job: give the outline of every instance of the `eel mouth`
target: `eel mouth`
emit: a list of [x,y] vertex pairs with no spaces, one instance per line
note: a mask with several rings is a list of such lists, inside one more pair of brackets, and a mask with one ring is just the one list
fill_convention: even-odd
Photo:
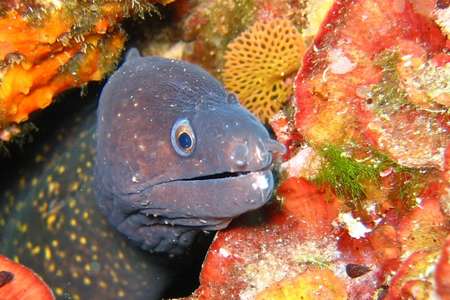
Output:
[[200,176],[191,178],[174,180],[175,181],[196,181],[209,180],[222,179],[226,178],[243,176],[252,173],[252,171],[243,171],[239,172],[224,172],[213,174]]
[[184,181],[188,182],[195,181],[203,181],[214,180],[245,176],[253,173],[269,171],[271,170],[272,162],[272,156],[269,157],[260,167],[253,170],[231,171],[225,171],[217,173],[202,175],[193,177],[185,178],[174,179],[166,182],[162,182],[162,184],[170,182]]
[[186,179],[180,179],[159,184],[154,186],[140,195],[140,201],[133,202],[140,207],[120,220],[114,220],[114,214],[110,214],[110,219],[117,227],[119,231],[126,235],[144,249],[154,252],[169,252],[175,254],[189,244],[195,232],[202,230],[210,231],[223,229],[228,226],[232,219],[249,211],[258,209],[267,203],[270,199],[274,185],[272,172],[268,169],[263,171],[225,172]]
[[274,185],[273,175],[269,168],[258,171],[230,172],[226,172],[186,179],[179,179],[163,183],[153,186],[147,195],[148,199],[160,199],[161,201],[158,206],[153,200],[153,205],[149,205],[148,209],[153,210],[158,207],[163,209],[156,214],[173,219],[178,219],[215,220],[220,219],[233,218],[248,211],[256,209],[264,205],[270,198]]

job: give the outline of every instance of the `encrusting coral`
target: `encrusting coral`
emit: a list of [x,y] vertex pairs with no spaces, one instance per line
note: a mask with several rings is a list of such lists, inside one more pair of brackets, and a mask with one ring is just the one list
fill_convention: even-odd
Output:
[[228,50],[225,55],[225,62],[223,74],[223,80],[226,87],[233,92],[237,94],[242,104],[265,122],[273,115],[282,108],[283,104],[287,101],[292,93],[292,84],[288,79],[299,69],[304,49],[303,39],[293,24],[288,19],[278,18],[266,21],[258,21],[228,45]]
[[[111,1],[81,1],[77,0],[65,1],[7,1],[0,6],[0,132],[2,137],[9,136],[1,133],[17,123],[25,121],[33,111],[47,107],[58,93],[70,88],[81,86],[92,80],[99,81],[114,68],[126,40],[125,33],[121,30],[119,22],[125,17],[134,16],[154,11],[153,2],[167,3],[170,1],[139,1],[133,0]],[[2,138],[2,142],[10,139]]]
[[[276,136],[287,148],[278,178],[280,183],[276,191],[276,202],[250,219],[240,218],[229,228],[218,233],[208,253],[200,278],[200,286],[191,299],[219,299],[225,295],[231,299],[425,299],[432,297],[450,299],[450,222],[450,151],[448,102],[449,38],[442,23],[444,10],[448,9],[448,1],[434,1],[349,0],[335,1],[303,59],[303,65],[296,77],[294,101],[269,121]],[[243,56],[241,64],[249,59]]]

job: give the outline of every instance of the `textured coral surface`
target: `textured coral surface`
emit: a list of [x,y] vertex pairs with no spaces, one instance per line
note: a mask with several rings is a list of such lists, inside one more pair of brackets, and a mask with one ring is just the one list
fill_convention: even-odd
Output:
[[30,113],[48,106],[56,95],[69,88],[82,86],[88,82],[101,80],[106,74],[114,69],[125,42],[125,35],[118,23],[125,17],[139,15],[153,10],[152,1],[97,1],[89,2],[72,0],[74,1],[3,1],[0,8],[0,128],[2,140],[7,141],[15,134],[14,127],[8,127],[13,123],[19,123],[28,119]]
[[334,3],[313,43],[305,54],[302,66],[295,80],[295,102],[291,110],[287,109],[271,120],[276,137],[289,148],[280,169],[280,185],[276,193],[276,202],[259,215],[246,217],[233,224],[231,228],[218,234],[207,256],[201,276],[201,287],[193,294],[192,299],[427,299],[437,296],[449,299],[448,239],[450,232],[450,181],[448,96],[449,41],[441,18],[448,4],[433,1],[345,0]]
[[292,83],[287,79],[299,69],[304,47],[302,37],[293,24],[287,19],[273,19],[273,20],[257,22],[228,45],[228,50],[225,55],[225,62],[223,74],[223,80],[227,89],[237,94],[241,103],[263,121],[267,122],[273,115],[281,109],[292,93]]

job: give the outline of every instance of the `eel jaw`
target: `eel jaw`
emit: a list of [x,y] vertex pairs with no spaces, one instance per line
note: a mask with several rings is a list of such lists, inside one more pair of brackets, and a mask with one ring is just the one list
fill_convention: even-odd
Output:
[[270,169],[266,168],[260,171],[239,172],[229,174],[224,173],[187,179],[181,179],[157,184],[139,194],[129,195],[125,198],[115,197],[112,209],[109,213],[109,220],[121,232],[142,248],[148,251],[156,253],[167,253],[175,255],[183,253],[191,244],[197,232],[204,230],[218,230],[227,227],[233,218],[246,212],[257,209],[267,203],[270,199],[274,184],[273,176]]
[[[231,219],[248,211],[256,209],[264,205],[270,198],[274,185],[272,172],[267,168],[257,171],[252,171],[227,173],[222,173],[186,179],[173,180],[153,186],[148,195],[148,199],[165,199],[164,202],[157,200],[158,205],[154,205],[156,201],[151,201],[148,206],[148,211],[170,220],[172,225],[193,226],[202,228],[215,224],[217,220]],[[184,219],[191,219],[191,222],[187,225]],[[193,223],[192,219],[200,220]]]

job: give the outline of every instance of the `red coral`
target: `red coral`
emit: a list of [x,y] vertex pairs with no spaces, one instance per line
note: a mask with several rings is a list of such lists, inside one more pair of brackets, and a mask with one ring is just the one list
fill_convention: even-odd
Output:
[[[374,84],[382,82],[382,68],[376,64],[378,55],[384,51],[399,51],[404,55],[420,51],[427,54],[427,58],[431,60],[437,55],[441,61],[450,56],[445,53],[447,40],[433,20],[415,11],[414,6],[406,0],[400,11],[393,10],[391,1],[380,0],[374,1],[361,1],[337,1],[324,22],[322,28],[313,45],[305,56],[302,70],[298,74],[295,82],[297,107],[296,125],[302,135],[312,143],[335,143],[339,144],[354,140],[364,143],[369,143],[383,150],[394,151],[394,145],[381,146],[388,140],[399,140],[392,133],[383,135],[384,131],[389,132],[389,126],[398,129],[398,135],[411,140],[409,144],[417,147],[415,154],[419,156],[420,148],[437,153],[439,147],[447,147],[448,140],[439,133],[443,126],[429,133],[423,131],[418,121],[409,127],[401,128],[407,118],[401,115],[389,114],[390,122],[382,121],[375,130],[369,124],[376,119],[376,112],[371,107],[373,99],[368,96]],[[425,112],[415,112],[417,118],[430,119]],[[413,136],[414,130],[420,130],[420,135]],[[429,150],[427,146],[434,144]],[[429,120],[430,125],[434,121]],[[404,153],[405,157],[410,153]]]
[[[381,283],[380,269],[377,264],[372,246],[365,240],[360,241],[347,237],[332,226],[333,222],[336,218],[341,207],[335,196],[324,191],[305,179],[289,178],[279,187],[278,194],[283,198],[281,210],[274,205],[268,208],[265,214],[259,222],[250,224],[242,221],[235,223],[230,229],[220,232],[210,249],[201,274],[201,286],[193,296],[199,299],[220,299],[226,295],[227,299],[238,299],[242,293],[264,298],[279,294],[278,290],[282,290],[292,296],[307,294],[315,289],[307,272],[316,265],[334,270],[345,269],[348,264],[360,264],[359,269],[365,269],[364,273],[352,272],[347,276],[327,270],[331,279],[323,293],[334,293],[340,297],[347,294],[352,299],[363,299],[373,294]],[[298,280],[289,281],[290,274],[299,274]],[[357,243],[366,245],[360,248],[354,247]],[[341,288],[342,283],[346,288],[344,293]],[[287,280],[278,283],[280,279]],[[304,291],[297,284],[304,287]]]
[[14,262],[3,256],[0,256],[0,299],[5,300],[53,300],[55,299],[50,289],[40,277],[24,266]]
[[332,223],[337,217],[339,209],[339,204],[335,196],[320,190],[314,185],[304,179],[290,178],[281,185],[278,190],[278,195],[285,198],[283,209],[280,213],[274,215],[273,220],[276,223],[284,223],[288,219],[292,222],[296,222],[297,226],[296,231],[300,232],[305,235],[308,239],[319,239],[332,233],[333,229]]

